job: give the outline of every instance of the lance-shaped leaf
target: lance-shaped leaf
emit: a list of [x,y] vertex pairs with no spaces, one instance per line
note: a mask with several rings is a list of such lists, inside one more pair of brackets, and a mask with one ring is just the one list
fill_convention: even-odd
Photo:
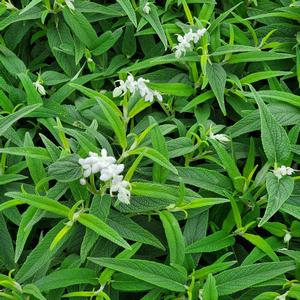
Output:
[[291,150],[289,139],[287,134],[283,127],[277,122],[261,98],[255,90],[252,87],[251,89],[259,108],[261,123],[261,137],[264,151],[270,163],[284,163],[289,157]]
[[223,67],[219,64],[215,63],[211,64],[207,64],[207,74],[209,83],[216,97],[221,110],[224,115],[226,115],[226,112],[224,100],[224,95],[226,80],[226,72]]
[[137,259],[103,258],[89,258],[89,260],[95,263],[100,265],[129,275],[152,284],[156,286],[164,288],[171,291],[184,292],[185,290],[184,284],[186,280],[185,276],[174,268],[165,265],[160,263],[144,260]]
[[266,186],[268,193],[268,200],[266,209],[263,218],[260,220],[259,225],[260,226],[264,225],[281,207],[285,202],[291,195],[293,191],[294,187],[294,179],[289,176],[285,176],[280,179],[277,178],[273,173],[269,172],[266,177]]

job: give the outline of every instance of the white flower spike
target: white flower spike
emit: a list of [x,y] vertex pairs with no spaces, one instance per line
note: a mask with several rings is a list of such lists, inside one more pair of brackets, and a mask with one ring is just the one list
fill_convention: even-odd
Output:
[[197,44],[203,35],[205,34],[206,30],[204,27],[203,29],[200,29],[196,31],[198,32],[193,32],[191,28],[188,33],[187,32],[184,36],[180,35],[177,35],[178,44],[173,47],[174,50],[175,48],[175,57],[178,58],[179,58],[185,55],[188,50],[192,50],[194,46],[193,44]]
[[111,181],[110,192],[112,196],[112,192],[118,192],[117,197],[119,201],[126,204],[130,204],[130,198],[131,194],[130,192],[131,186],[129,182],[124,180],[122,175],[120,175],[124,169],[124,164],[117,164],[114,156],[108,156],[106,148],[101,150],[101,155],[90,151],[88,157],[79,159],[78,162],[83,168],[83,178],[80,179],[80,184],[84,185],[88,184],[86,178],[93,174],[100,173],[100,180],[104,182]]
[[129,182],[124,180],[122,175],[117,175],[119,176],[115,176],[112,180],[110,191],[111,195],[114,192],[118,192],[118,200],[123,203],[128,204],[130,204],[130,197],[131,193],[130,192],[131,186]]
[[124,81],[122,80],[117,80],[116,83],[118,82],[119,84],[119,86],[114,89],[113,92],[113,97],[117,97],[122,96],[127,92],[127,87]]
[[157,91],[155,91],[150,88],[145,84],[150,83],[150,81],[141,77],[136,80],[134,79],[133,75],[129,74],[125,82],[122,80],[118,80],[114,83],[119,83],[119,87],[118,85],[113,91],[113,97],[123,96],[125,93],[130,92],[133,96],[137,91],[140,96],[144,98],[146,102],[153,102],[155,98],[161,103],[163,99],[161,94]]
[[292,168],[281,165],[283,166],[276,168],[273,170],[273,174],[279,179],[280,179],[284,176],[288,175],[289,176],[291,175],[296,171]]

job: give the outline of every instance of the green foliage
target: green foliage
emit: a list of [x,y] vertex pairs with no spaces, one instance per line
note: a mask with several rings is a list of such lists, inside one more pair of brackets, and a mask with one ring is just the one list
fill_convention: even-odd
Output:
[[238,1],[180,0],[155,1],[137,0],[98,1],[93,0],[1,0],[0,6],[0,299],[32,300],[73,299],[120,300],[125,299],[164,300],[254,300],[300,299],[299,269],[300,215],[299,199],[300,127],[300,10],[299,1],[261,0]]

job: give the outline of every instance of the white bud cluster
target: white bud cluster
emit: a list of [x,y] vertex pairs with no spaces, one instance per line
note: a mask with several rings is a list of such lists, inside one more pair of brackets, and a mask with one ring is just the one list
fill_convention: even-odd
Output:
[[173,47],[174,50],[175,48],[175,57],[178,58],[186,54],[186,51],[191,50],[193,50],[194,44],[197,44],[200,39],[205,33],[207,30],[205,28],[197,30],[197,32],[193,32],[191,28],[188,33],[187,32],[184,36],[180,35],[177,35],[178,44]]
[[147,14],[149,14],[151,10],[150,3],[147,1],[144,6],[143,8],[143,12]]
[[288,175],[289,176],[291,175],[296,171],[292,168],[281,165],[283,166],[276,168],[273,170],[273,174],[279,179],[280,179],[284,176]]
[[38,80],[33,83],[33,84],[38,92],[42,95],[44,95],[42,96],[46,95],[46,91],[40,80]]
[[123,96],[125,93],[129,92],[133,95],[137,92],[138,92],[140,96],[144,98],[146,102],[153,102],[155,97],[160,102],[163,100],[161,94],[157,91],[152,90],[151,88],[147,87],[146,83],[149,83],[150,81],[141,77],[137,80],[136,81],[130,73],[125,81],[121,80],[116,80],[118,81],[114,82],[120,84],[113,91],[113,97]]
[[119,194],[117,196],[119,201],[129,205],[131,193],[130,192],[131,186],[129,182],[124,180],[122,175],[120,175],[124,169],[124,164],[117,164],[115,157],[107,155],[106,149],[101,149],[101,156],[93,152],[89,152],[89,156],[86,158],[80,158],[78,161],[84,170],[83,174],[83,178],[80,179],[80,183],[85,186],[86,182],[86,178],[93,174],[100,173],[100,180],[104,182],[111,181],[110,191],[111,193],[116,192]]

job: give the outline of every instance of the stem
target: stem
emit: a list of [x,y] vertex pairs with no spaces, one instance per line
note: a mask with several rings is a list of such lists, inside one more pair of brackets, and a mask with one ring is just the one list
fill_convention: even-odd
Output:
[[193,17],[190,10],[185,0],[181,0],[187,19],[191,26],[192,25],[193,27],[194,23]]

